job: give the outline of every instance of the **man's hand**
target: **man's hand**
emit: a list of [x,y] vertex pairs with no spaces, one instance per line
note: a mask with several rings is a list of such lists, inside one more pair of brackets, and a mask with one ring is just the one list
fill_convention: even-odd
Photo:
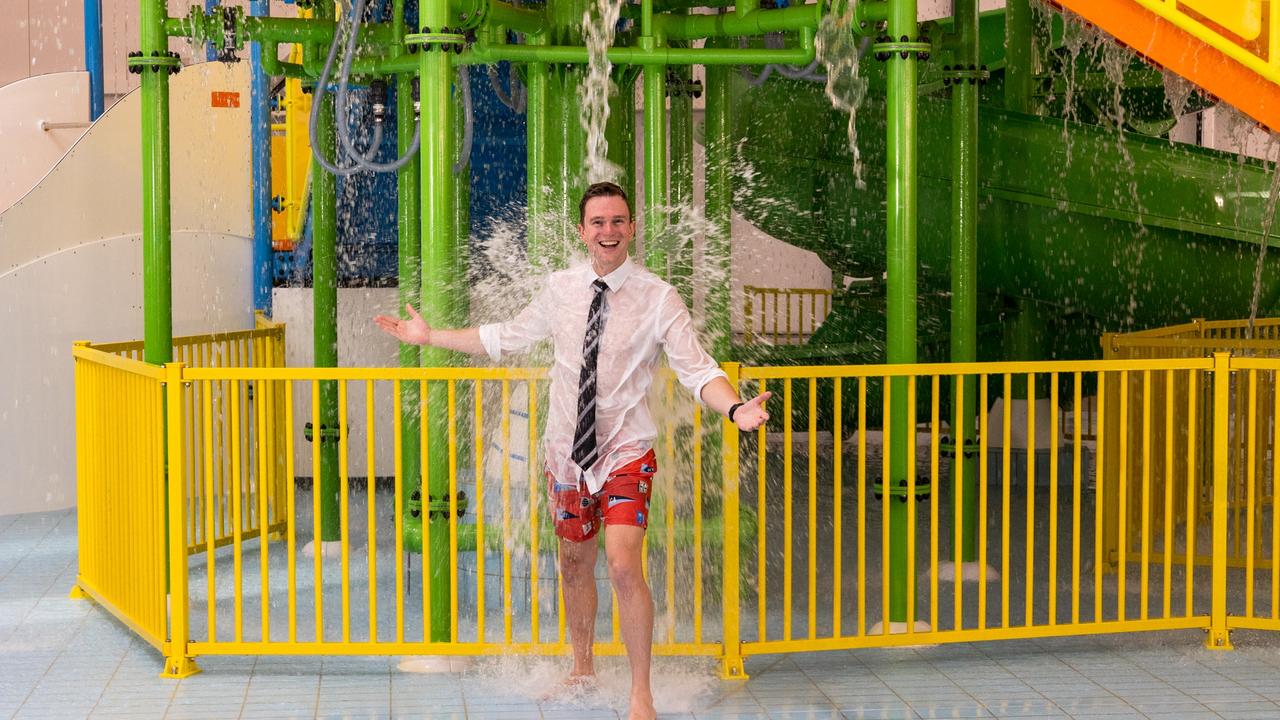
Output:
[[409,303],[405,307],[410,317],[407,321],[383,315],[376,316],[373,321],[384,331],[396,338],[403,343],[418,345],[428,344],[431,333],[431,328],[414,308]]
[[734,413],[733,421],[741,431],[748,432],[756,429],[770,418],[765,408],[765,404],[772,394],[769,390],[741,405]]

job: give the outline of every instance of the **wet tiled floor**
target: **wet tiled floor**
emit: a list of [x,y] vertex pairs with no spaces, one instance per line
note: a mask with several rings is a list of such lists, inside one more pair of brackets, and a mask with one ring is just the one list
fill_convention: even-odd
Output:
[[[68,599],[76,564],[74,511],[0,517],[0,718],[363,718],[374,717],[485,718],[616,718],[625,708],[625,668],[619,659],[602,660],[600,689],[574,698],[543,702],[541,689],[558,676],[560,660],[490,659],[456,675],[400,672],[400,658],[285,658],[203,657],[198,661],[205,672],[181,681],[161,679],[162,657],[92,602]],[[1177,718],[1280,718],[1280,637],[1259,633],[1236,633],[1234,652],[1207,652],[1198,631],[1170,633],[1013,641],[920,648],[752,657],[747,662],[750,681],[720,683],[706,660],[662,659],[655,666],[655,696],[663,718]]]

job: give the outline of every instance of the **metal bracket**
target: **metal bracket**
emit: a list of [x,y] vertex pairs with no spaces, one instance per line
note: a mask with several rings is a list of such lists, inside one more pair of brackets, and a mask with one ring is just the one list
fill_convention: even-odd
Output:
[[883,34],[872,47],[876,59],[880,61],[887,61],[896,53],[900,55],[902,59],[906,59],[911,53],[915,53],[919,61],[929,61],[932,46],[927,36],[920,36],[916,41],[911,41],[909,37],[904,34],[898,41],[894,41],[892,37]]
[[668,97],[689,97],[696,98],[701,97],[703,90],[703,86],[700,81],[690,80],[685,80],[677,76],[673,70],[668,69],[666,79],[666,93]]
[[[908,500],[909,495],[907,485],[907,481],[904,479],[898,481],[896,485],[890,485],[888,492],[891,497],[895,498],[904,503]],[[923,485],[918,483],[915,488],[915,501],[922,501],[930,496],[930,490],[928,485]],[[877,500],[882,499],[884,494],[884,488],[883,483],[878,482],[873,485],[874,496]]]
[[984,64],[980,67],[971,64],[966,67],[961,65],[951,65],[944,66],[942,73],[943,86],[963,84],[967,80],[970,85],[986,83],[991,75]]
[[162,54],[158,51],[153,51],[150,57],[143,55],[143,51],[132,51],[127,54],[126,64],[130,73],[137,74],[142,74],[148,66],[154,73],[158,73],[161,68],[166,68],[169,75],[175,74],[181,70],[182,66],[181,60],[177,53],[172,51],[166,51]]
[[[338,427],[327,427],[321,423],[319,435],[322,443],[339,441],[341,437],[341,429]],[[313,424],[309,422],[304,425],[304,438],[308,441],[314,441]]]
[[240,49],[239,36],[239,28],[243,15],[243,8],[236,6],[221,6],[222,22],[222,41],[217,57],[220,62],[231,63],[239,62],[240,58],[236,54],[236,50]]
[[[940,457],[947,458],[956,458],[956,444],[952,438],[948,437],[942,437],[939,443],[939,451]],[[981,448],[981,446],[977,439],[965,444],[963,452],[964,458],[968,459],[977,458]]]
[[451,50],[456,53],[461,53],[465,47],[467,36],[446,26],[442,28],[440,32],[432,32],[431,28],[424,27],[421,33],[409,34],[404,37],[404,43],[414,52],[418,46],[422,46],[423,51],[428,52],[438,49],[447,52]]

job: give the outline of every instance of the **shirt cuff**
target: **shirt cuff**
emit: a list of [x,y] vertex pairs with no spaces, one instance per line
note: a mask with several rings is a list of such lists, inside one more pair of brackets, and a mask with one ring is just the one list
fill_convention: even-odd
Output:
[[728,382],[728,376],[723,370],[718,367],[709,371],[699,378],[694,394],[695,400],[705,406],[707,406],[701,395],[705,386],[717,378],[723,378]]
[[490,358],[492,362],[498,362],[501,358],[500,324],[494,323],[479,326],[478,331],[480,341],[484,349]]

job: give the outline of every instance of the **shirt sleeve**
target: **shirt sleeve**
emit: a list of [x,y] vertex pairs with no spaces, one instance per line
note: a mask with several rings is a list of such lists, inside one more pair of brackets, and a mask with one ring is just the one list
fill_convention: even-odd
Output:
[[728,378],[726,374],[700,344],[688,309],[672,288],[664,297],[661,305],[659,335],[670,366],[676,373],[681,384],[691,391],[698,402],[702,402],[701,391],[709,383],[718,377]]
[[504,355],[525,352],[535,344],[551,335],[552,325],[550,321],[552,300],[550,284],[548,282],[533,298],[528,305],[513,318],[505,322],[482,325],[478,328],[481,343],[492,361],[497,362]]

